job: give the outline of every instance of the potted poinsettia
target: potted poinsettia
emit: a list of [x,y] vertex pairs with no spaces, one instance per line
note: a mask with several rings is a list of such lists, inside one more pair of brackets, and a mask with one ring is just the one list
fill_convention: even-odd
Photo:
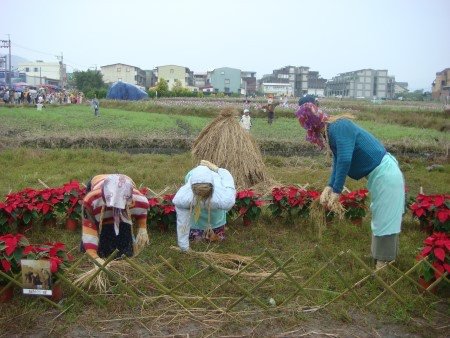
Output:
[[63,202],[61,205],[66,214],[66,229],[73,231],[76,230],[77,226],[80,221],[82,216],[81,213],[81,202],[86,194],[86,188],[80,186],[79,182],[75,180],[69,182],[64,184],[62,188],[63,196]]
[[271,211],[273,216],[278,217],[282,217],[285,213],[290,220],[293,216],[308,217],[310,208],[312,201],[316,199],[320,196],[319,192],[312,190],[308,190],[294,186],[289,186],[287,187],[276,187],[272,189],[272,199],[269,208]]
[[434,281],[442,276],[445,272],[450,273],[450,238],[445,232],[434,232],[433,234],[424,240],[425,247],[421,251],[417,258],[422,259],[427,258],[428,262],[434,267],[432,268],[428,263],[423,263],[422,268],[422,272],[420,277],[424,281],[418,280],[427,287]]
[[167,231],[169,228],[169,226],[175,226],[176,224],[176,214],[175,207],[172,201],[175,195],[176,194],[167,194],[162,197],[162,201],[159,205],[160,211],[160,217],[159,224],[158,224],[161,231]]
[[254,221],[258,219],[261,213],[261,207],[264,203],[264,201],[260,199],[260,195],[256,194],[251,188],[247,190],[243,190],[236,193],[235,205],[233,207],[229,212],[229,216],[242,216],[244,226],[250,226]]
[[[20,262],[23,257],[25,248],[29,245],[28,240],[21,234],[6,234],[0,237],[0,271],[12,278],[21,271]],[[11,281],[7,278],[0,275],[0,302],[8,301],[13,296],[13,287],[11,284],[7,289],[2,289]]]
[[39,215],[34,202],[34,199],[37,193],[35,189],[27,188],[23,190],[15,193],[11,193],[6,196],[5,205],[4,210],[9,214],[8,219],[11,226],[16,229],[17,232],[23,232],[30,228],[33,225],[34,221],[38,219]]
[[368,209],[366,203],[368,195],[368,190],[364,189],[360,189],[346,193],[340,194],[340,202],[345,209],[345,217],[355,224],[361,224],[362,220],[365,216]]
[[431,234],[434,231],[450,233],[450,195],[445,194],[429,195],[419,194],[416,198],[415,202],[410,205],[410,209],[415,217],[419,220],[420,224],[422,230]]

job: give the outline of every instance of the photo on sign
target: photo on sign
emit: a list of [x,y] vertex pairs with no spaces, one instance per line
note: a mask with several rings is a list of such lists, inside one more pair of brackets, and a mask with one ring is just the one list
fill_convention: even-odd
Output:
[[52,279],[50,267],[50,261],[46,260],[21,260],[23,289],[23,294],[36,295],[52,295]]

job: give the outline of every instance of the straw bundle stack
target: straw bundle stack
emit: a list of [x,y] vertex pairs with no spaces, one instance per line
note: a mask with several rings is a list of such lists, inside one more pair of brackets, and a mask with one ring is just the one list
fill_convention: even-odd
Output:
[[253,137],[240,126],[237,120],[238,114],[237,110],[232,108],[226,108],[221,111],[219,116],[203,129],[193,144],[192,153],[196,160],[207,160],[217,165],[230,171],[234,178],[237,190],[247,189],[259,183],[264,182],[270,183],[271,181],[267,173],[260,150]]

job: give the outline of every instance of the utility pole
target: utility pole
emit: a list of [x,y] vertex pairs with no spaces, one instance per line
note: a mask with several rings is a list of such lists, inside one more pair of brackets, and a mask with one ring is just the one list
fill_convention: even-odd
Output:
[[[0,48],[9,48],[9,66],[8,71],[9,77],[6,76],[6,67],[5,68],[5,80],[9,80],[7,82],[7,84],[8,82],[10,89],[12,85],[11,80],[12,76],[11,75],[11,45],[10,36],[8,33],[8,40],[0,40],[1,46],[0,44]],[[6,66],[6,64],[4,65]]]

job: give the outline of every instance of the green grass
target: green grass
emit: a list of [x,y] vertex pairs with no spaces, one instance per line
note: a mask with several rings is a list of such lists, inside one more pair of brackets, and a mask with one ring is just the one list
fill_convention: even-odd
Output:
[[[74,137],[118,139],[128,138],[143,139],[159,136],[171,137],[170,136],[194,137],[213,119],[208,117],[143,112],[137,111],[131,112],[118,109],[101,108],[101,117],[95,118],[88,106],[71,105],[73,106],[54,106],[42,111],[37,111],[31,108],[0,108],[0,117],[2,121],[0,128],[0,137],[10,140],[15,139],[20,142],[25,139],[59,137]],[[389,124],[366,120],[356,120],[362,127],[366,128],[382,141],[389,144],[401,143],[408,144],[412,147],[418,144],[440,149],[450,142],[450,134],[432,129],[413,127],[407,127],[396,124]],[[305,132],[294,118],[278,117],[273,125],[268,125],[265,118],[260,118],[253,118],[252,134],[260,141],[275,140],[279,142],[291,142],[302,145],[306,145],[304,138]]]

